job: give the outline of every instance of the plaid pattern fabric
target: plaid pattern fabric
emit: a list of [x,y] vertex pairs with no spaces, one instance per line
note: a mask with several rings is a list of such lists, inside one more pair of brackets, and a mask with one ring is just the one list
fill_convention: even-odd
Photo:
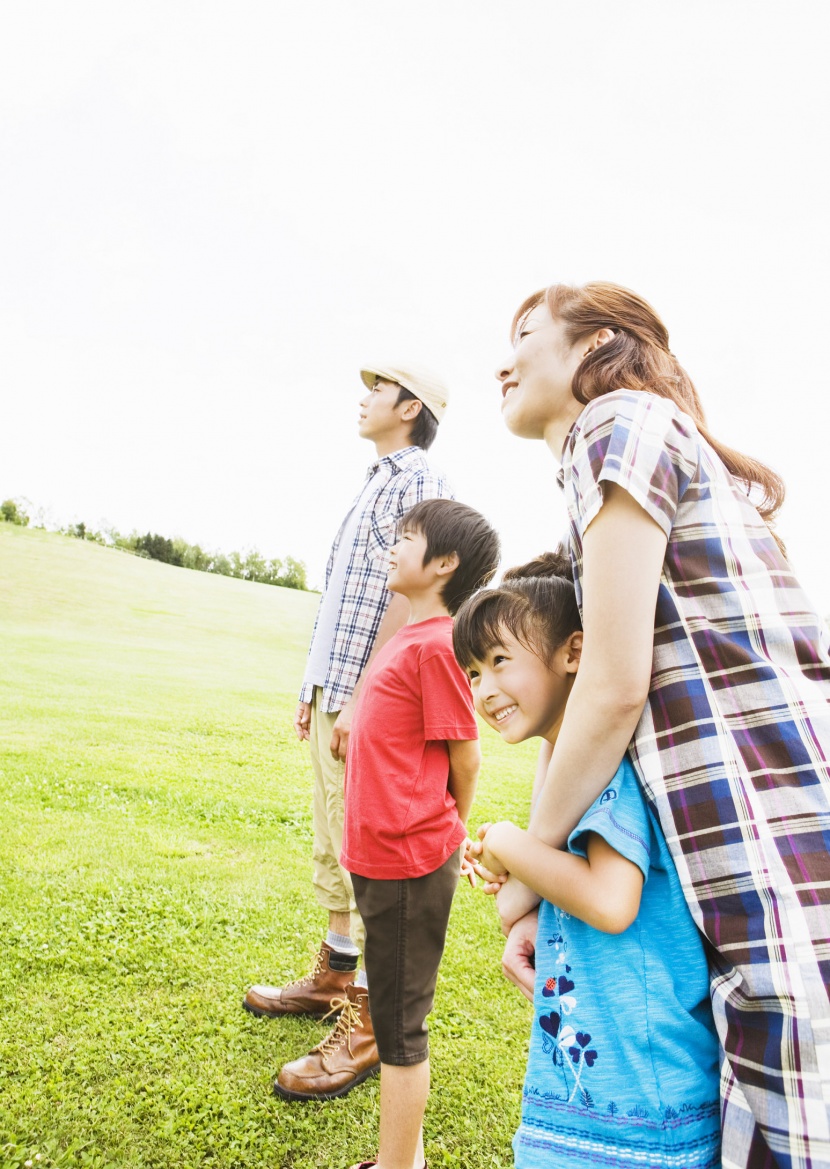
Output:
[[725,1058],[721,1069],[724,1169],[812,1169],[830,1165],[830,647],[826,628],[810,605],[754,506],[686,416],[668,401],[644,392],[616,391],[587,405],[566,441],[560,480],[568,503],[570,552],[581,606],[582,536],[602,504],[602,482],[619,483],[666,533],[668,544],[658,596],[651,691],[629,750],[639,778],[660,819],[693,916],[708,942],[714,1014]]
[[[388,551],[395,541],[397,524],[406,511],[426,498],[454,498],[446,479],[430,469],[422,448],[411,446],[381,458],[369,467],[365,481],[371,479],[374,487],[366,500],[352,547],[320,708],[325,712],[339,711],[350,698],[373,647],[377,632],[391,596],[386,586]],[[327,587],[345,523],[345,519],[335,539],[326,568]],[[311,702],[314,686],[304,683],[300,693],[300,701]],[[351,507],[360,499],[363,487]]]

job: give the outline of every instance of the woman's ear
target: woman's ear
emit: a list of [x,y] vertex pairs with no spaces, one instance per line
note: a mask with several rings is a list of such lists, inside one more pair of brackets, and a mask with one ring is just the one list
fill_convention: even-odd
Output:
[[580,660],[583,641],[583,632],[580,630],[571,634],[564,644],[563,649],[564,664],[567,672],[575,673],[578,668]]
[[608,327],[602,327],[590,336],[586,341],[583,358],[598,348],[612,340],[616,334],[614,330]]

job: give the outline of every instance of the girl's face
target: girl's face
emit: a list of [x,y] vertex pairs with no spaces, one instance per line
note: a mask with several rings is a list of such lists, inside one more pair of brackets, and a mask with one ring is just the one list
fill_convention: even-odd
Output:
[[552,427],[561,430],[563,422],[568,429],[584,407],[573,396],[571,389],[574,374],[589,347],[584,342],[571,345],[566,339],[564,323],[551,317],[547,304],[544,300],[528,314],[520,327],[512,357],[496,374],[502,389],[502,414],[509,431],[520,437],[546,440]]
[[509,743],[517,743],[538,736],[555,741],[578,665],[582,634],[575,633],[556,651],[550,665],[504,630],[500,643],[487,652],[483,661],[476,660],[468,669],[477,712]]

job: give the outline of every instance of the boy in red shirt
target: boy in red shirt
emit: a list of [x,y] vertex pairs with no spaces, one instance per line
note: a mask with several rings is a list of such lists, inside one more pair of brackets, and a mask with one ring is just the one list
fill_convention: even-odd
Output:
[[464,600],[493,577],[499,561],[499,536],[479,513],[459,502],[439,498],[418,503],[403,517],[400,537],[391,550],[387,585],[410,600],[410,621],[383,646],[369,669],[354,716],[346,765],[344,830],[341,863],[353,876],[355,899],[366,929],[364,972],[372,989],[370,1010],[381,1062],[381,1100],[379,1160],[357,1163],[382,1169],[420,1169],[424,1162],[422,1122],[429,1090],[427,1015],[431,1009],[453,896],[459,878],[468,817],[480,765],[480,748],[469,681],[454,659],[452,647],[452,616]]

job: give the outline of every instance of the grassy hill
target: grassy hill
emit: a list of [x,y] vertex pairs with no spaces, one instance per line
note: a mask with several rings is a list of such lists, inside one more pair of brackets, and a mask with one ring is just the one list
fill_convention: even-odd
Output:
[[[288,1104],[273,1097],[269,1086],[282,1063],[306,1051],[325,1034],[325,1025],[306,1020],[256,1021],[239,1008],[246,985],[254,981],[282,981],[305,970],[325,925],[310,888],[310,766],[290,726],[317,596],[183,570],[55,535],[0,524],[0,1130],[0,1169],[16,1169],[40,1153],[40,1165],[89,1167],[270,1166],[279,1169],[337,1169],[373,1152],[377,1120],[377,1081],[325,1106]],[[513,1163],[508,1144],[517,1118],[530,1009],[499,975],[500,940],[491,901],[462,887],[453,910],[450,940],[431,1022],[434,1091],[426,1126],[430,1166],[501,1167]],[[526,810],[534,749],[508,749],[485,731],[485,770],[473,823]]]

